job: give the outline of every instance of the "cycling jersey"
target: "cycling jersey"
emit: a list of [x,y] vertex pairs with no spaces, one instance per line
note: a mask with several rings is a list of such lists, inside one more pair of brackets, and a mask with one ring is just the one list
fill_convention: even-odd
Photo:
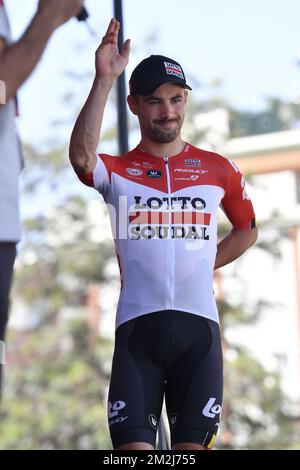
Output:
[[212,283],[217,243],[217,210],[220,205],[235,229],[250,229],[254,224],[254,210],[246,192],[244,178],[235,164],[231,161],[215,153],[201,150],[187,143],[184,150],[177,155],[166,158],[160,158],[146,153],[138,147],[120,157],[101,154],[97,156],[97,162],[93,173],[84,176],[78,175],[82,182],[93,187],[101,193],[109,209],[121,277],[121,287],[117,311],[116,326],[139,316],[152,312],[172,309],[196,314],[218,322],[218,316]]

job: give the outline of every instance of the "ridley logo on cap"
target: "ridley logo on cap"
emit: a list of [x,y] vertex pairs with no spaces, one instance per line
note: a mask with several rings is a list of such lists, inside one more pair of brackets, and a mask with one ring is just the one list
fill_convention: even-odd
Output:
[[167,75],[173,75],[183,80],[184,80],[184,77],[183,72],[180,66],[173,63],[168,62],[164,62],[165,67]]

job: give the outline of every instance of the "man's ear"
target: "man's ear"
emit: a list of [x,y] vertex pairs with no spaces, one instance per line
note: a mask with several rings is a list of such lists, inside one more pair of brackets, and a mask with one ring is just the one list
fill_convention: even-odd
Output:
[[130,109],[133,114],[136,115],[138,114],[138,98],[136,97],[131,96],[133,95],[128,95],[127,98],[127,102]]

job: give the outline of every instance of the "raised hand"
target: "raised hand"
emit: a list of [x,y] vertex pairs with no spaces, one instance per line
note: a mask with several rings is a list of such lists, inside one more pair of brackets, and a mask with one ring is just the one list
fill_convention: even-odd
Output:
[[116,79],[124,70],[129,60],[130,46],[130,41],[128,38],[124,44],[121,53],[119,53],[118,46],[118,36],[120,24],[114,17],[110,22],[105,35],[103,36],[102,41],[96,52],[96,76],[99,78],[106,78],[112,80]]

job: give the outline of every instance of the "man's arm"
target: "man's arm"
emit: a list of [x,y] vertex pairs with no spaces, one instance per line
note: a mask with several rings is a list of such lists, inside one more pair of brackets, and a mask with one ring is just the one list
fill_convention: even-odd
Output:
[[81,11],[83,4],[83,0],[40,0],[38,10],[24,34],[17,42],[11,45],[8,44],[0,37],[0,80],[4,81],[6,85],[6,101],[14,96],[19,88],[31,73],[38,62],[45,48],[48,41],[54,30],[72,17],[77,15]]
[[69,153],[71,163],[77,173],[83,174],[87,174],[93,171],[96,163],[96,151],[99,139],[104,110],[109,93],[116,79],[124,70],[129,60],[130,44],[130,40],[125,41],[121,54],[119,54],[118,47],[118,34],[120,25],[118,21],[112,19],[99,47],[96,52],[96,74],[91,91],[76,121],[71,137]]
[[239,257],[249,248],[256,242],[258,234],[257,228],[253,228],[250,230],[243,230],[233,229],[224,239],[220,241],[217,247],[217,252],[215,264],[214,270],[223,266],[228,264],[233,261]]

